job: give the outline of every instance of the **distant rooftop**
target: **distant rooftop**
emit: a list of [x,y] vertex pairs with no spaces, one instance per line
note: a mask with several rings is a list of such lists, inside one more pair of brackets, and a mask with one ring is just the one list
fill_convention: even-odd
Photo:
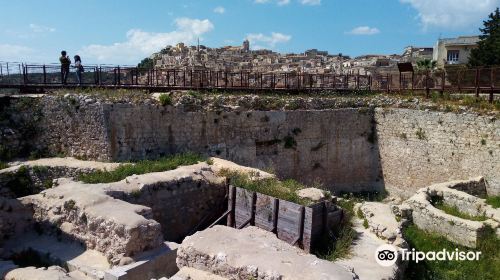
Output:
[[443,43],[447,45],[468,45],[475,44],[480,41],[479,36],[460,36],[456,38],[447,38],[439,39],[439,43]]

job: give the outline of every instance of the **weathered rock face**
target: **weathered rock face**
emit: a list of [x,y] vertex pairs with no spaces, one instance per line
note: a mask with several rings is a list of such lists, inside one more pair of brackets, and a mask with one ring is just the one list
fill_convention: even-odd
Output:
[[356,279],[354,275],[345,268],[330,262],[319,259],[312,255],[306,254],[302,251],[276,238],[274,234],[251,226],[241,230],[228,227],[216,226],[210,229],[200,232],[186,238],[178,250],[177,263],[179,267],[190,267],[230,279],[267,279],[271,280],[286,279]]
[[173,107],[148,104],[115,103],[109,102],[85,102],[86,98],[69,95],[65,97],[50,96],[41,98],[42,119],[36,123],[40,132],[32,140],[40,150],[46,150],[53,154],[62,153],[69,155],[101,160],[122,160],[151,158],[186,151],[192,151],[221,157],[243,165],[264,169],[271,168],[280,176],[299,179],[304,182],[311,183],[320,181],[338,190],[355,191],[381,189],[382,185],[378,151],[376,146],[375,131],[372,111],[368,109],[353,109],[297,111],[190,111],[184,106]]
[[34,220],[40,224],[47,231],[58,229],[66,236],[83,242],[87,247],[104,253],[113,263],[117,263],[122,256],[129,256],[160,245],[162,241],[160,224],[153,220],[151,209],[145,206],[135,205],[110,197],[97,185],[87,185],[75,182],[61,180],[60,186],[46,190],[39,194],[21,198],[20,202],[34,210]]
[[92,161],[84,161],[71,158],[47,158],[43,159],[33,160],[23,162],[19,162],[8,168],[0,170],[0,196],[13,198],[35,194],[45,189],[52,187],[53,180],[59,178],[75,178],[79,175],[88,173],[99,170],[113,170],[119,166],[119,163],[107,163]]
[[375,118],[377,122],[377,133],[385,186],[392,194],[409,197],[417,190],[433,183],[479,176],[484,176],[488,183],[487,190],[489,195],[500,195],[500,161],[496,159],[500,156],[500,121],[492,117],[479,116],[472,114],[461,114],[403,109],[376,109]]
[[395,195],[409,197],[420,188],[436,182],[483,175],[488,182],[488,195],[500,194],[500,163],[494,159],[498,157],[500,136],[498,121],[493,117],[479,116],[472,113],[459,114],[396,108],[392,109],[378,108],[374,113],[372,109],[334,109],[336,104],[330,104],[327,110],[313,110],[322,106],[309,106],[308,103],[322,103],[315,99],[304,101],[310,110],[280,111],[256,111],[225,107],[206,111],[202,106],[162,106],[146,102],[135,104],[128,102],[115,103],[76,95],[48,96],[40,99],[41,116],[39,120],[33,123],[38,129],[29,146],[36,146],[53,154],[61,152],[71,155],[103,160],[123,160],[156,157],[188,150],[222,157],[237,163],[262,169],[271,168],[281,177],[297,179],[305,183],[322,182],[334,191],[373,191],[385,188]]
[[[116,104],[108,107],[109,118],[107,123],[110,133],[111,157],[118,159],[140,158],[189,150],[221,157],[243,165],[264,169],[272,167],[279,176],[299,179],[304,182],[320,181],[339,190],[371,190],[381,186],[378,153],[373,138],[374,134],[371,111],[359,112],[355,109],[349,109],[325,111],[273,111],[187,112],[180,108],[149,105],[136,106],[127,104]],[[141,116],[140,122],[134,116]],[[344,162],[352,162],[348,167]]]
[[224,201],[227,191],[227,186],[224,178],[216,176],[209,165],[204,162],[189,166],[183,166],[171,171],[154,173],[129,177],[124,181],[110,184],[105,187],[106,192],[113,197],[137,204],[152,208],[152,217],[162,225],[163,236],[165,240],[177,242],[197,230],[205,227],[215,220],[226,210]]
[[2,249],[4,241],[9,239],[24,232],[29,229],[32,223],[32,213],[30,209],[21,204],[18,200],[14,199],[5,198],[0,196],[0,256],[3,254]]

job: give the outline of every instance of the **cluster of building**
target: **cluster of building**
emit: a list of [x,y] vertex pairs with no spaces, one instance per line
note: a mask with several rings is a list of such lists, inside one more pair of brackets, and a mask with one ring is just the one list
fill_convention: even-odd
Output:
[[359,74],[363,75],[384,74],[398,72],[398,63],[409,62],[415,65],[420,60],[428,59],[436,61],[439,68],[443,68],[445,65],[466,64],[471,50],[476,47],[480,39],[476,36],[463,36],[457,38],[439,39],[434,47],[421,47],[409,46],[405,48],[402,54],[382,55],[373,54],[360,56],[352,58],[341,54],[330,54],[326,51],[312,49],[299,54],[292,53],[282,54],[268,50],[251,50],[249,41],[245,40],[241,46],[227,46],[219,48],[209,48],[202,45],[190,46],[180,43],[175,46],[168,46],[158,53],[151,55],[156,68],[163,68],[185,70],[206,70],[236,72],[245,71],[265,73],[298,73],[321,74]]

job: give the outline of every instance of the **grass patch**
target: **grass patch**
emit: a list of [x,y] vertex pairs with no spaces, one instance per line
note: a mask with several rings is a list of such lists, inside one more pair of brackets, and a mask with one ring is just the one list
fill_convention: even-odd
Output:
[[166,94],[161,94],[159,97],[159,101],[162,106],[164,106],[171,105],[172,103],[172,99],[170,95]]
[[0,161],[0,170],[3,169],[10,167],[9,166],[7,163],[3,162]]
[[355,203],[357,203],[356,199],[347,200],[343,199],[336,202],[344,211],[344,216],[340,226],[329,231],[322,236],[311,252],[318,257],[329,261],[333,261],[344,258],[349,257],[351,253],[351,248],[353,243],[357,236],[357,232],[353,229],[352,220],[355,214],[353,208]]
[[494,208],[500,208],[500,196],[490,196],[486,198],[486,203],[490,205]]
[[477,221],[483,221],[487,220],[487,218],[484,214],[480,216],[475,216],[464,213],[459,210],[457,206],[452,206],[448,205],[441,201],[438,201],[440,202],[434,203],[434,207],[441,210],[446,213],[453,216],[468,220]]
[[155,172],[159,172],[171,170],[184,165],[192,165],[205,160],[205,158],[197,154],[191,153],[186,153],[164,157],[157,160],[144,160],[131,164],[124,164],[112,171],[97,171],[87,174],[83,174],[78,177],[78,180],[88,183],[105,183],[116,182],[124,179],[129,176],[136,174],[137,175]]
[[297,147],[297,143],[293,136],[289,135],[288,135],[283,139],[284,143],[284,148],[287,149],[295,149]]
[[427,140],[427,137],[425,133],[422,128],[418,128],[418,129],[415,134],[416,134],[417,138],[420,140]]
[[380,202],[384,200],[389,194],[387,191],[380,191],[382,192],[374,191],[363,191],[361,192],[341,192],[340,191],[339,196],[346,200],[350,200],[355,202],[354,203],[366,201],[375,202]]
[[248,190],[253,191],[288,201],[306,206],[311,205],[312,201],[308,199],[301,198],[297,195],[297,191],[308,187],[294,180],[290,179],[283,181],[281,181],[275,178],[269,178],[257,180],[252,180],[251,175],[233,171],[225,170],[221,170],[218,175],[227,177],[229,180],[231,185]]
[[16,198],[31,195],[37,193],[37,191],[32,181],[29,173],[29,169],[25,166],[21,166],[16,172],[12,174],[9,179],[4,185],[14,194]]
[[482,251],[479,261],[424,261],[418,263],[410,262],[403,278],[408,279],[422,280],[433,279],[447,280],[456,279],[474,279],[489,280],[497,279],[500,274],[500,241],[496,236],[495,232],[490,228],[485,237],[480,240],[477,249],[471,249],[457,245],[438,235],[418,229],[414,224],[404,230],[404,236],[410,246],[418,251],[426,252],[433,251],[441,251],[445,249],[449,252],[455,251],[456,248],[462,251]]

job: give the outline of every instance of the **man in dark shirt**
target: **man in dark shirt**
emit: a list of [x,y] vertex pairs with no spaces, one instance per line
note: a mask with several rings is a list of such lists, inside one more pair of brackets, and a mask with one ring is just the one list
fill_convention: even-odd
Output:
[[71,61],[69,57],[67,55],[66,51],[62,51],[61,54],[60,60],[61,66],[61,80],[62,84],[66,84],[68,75],[70,70]]

